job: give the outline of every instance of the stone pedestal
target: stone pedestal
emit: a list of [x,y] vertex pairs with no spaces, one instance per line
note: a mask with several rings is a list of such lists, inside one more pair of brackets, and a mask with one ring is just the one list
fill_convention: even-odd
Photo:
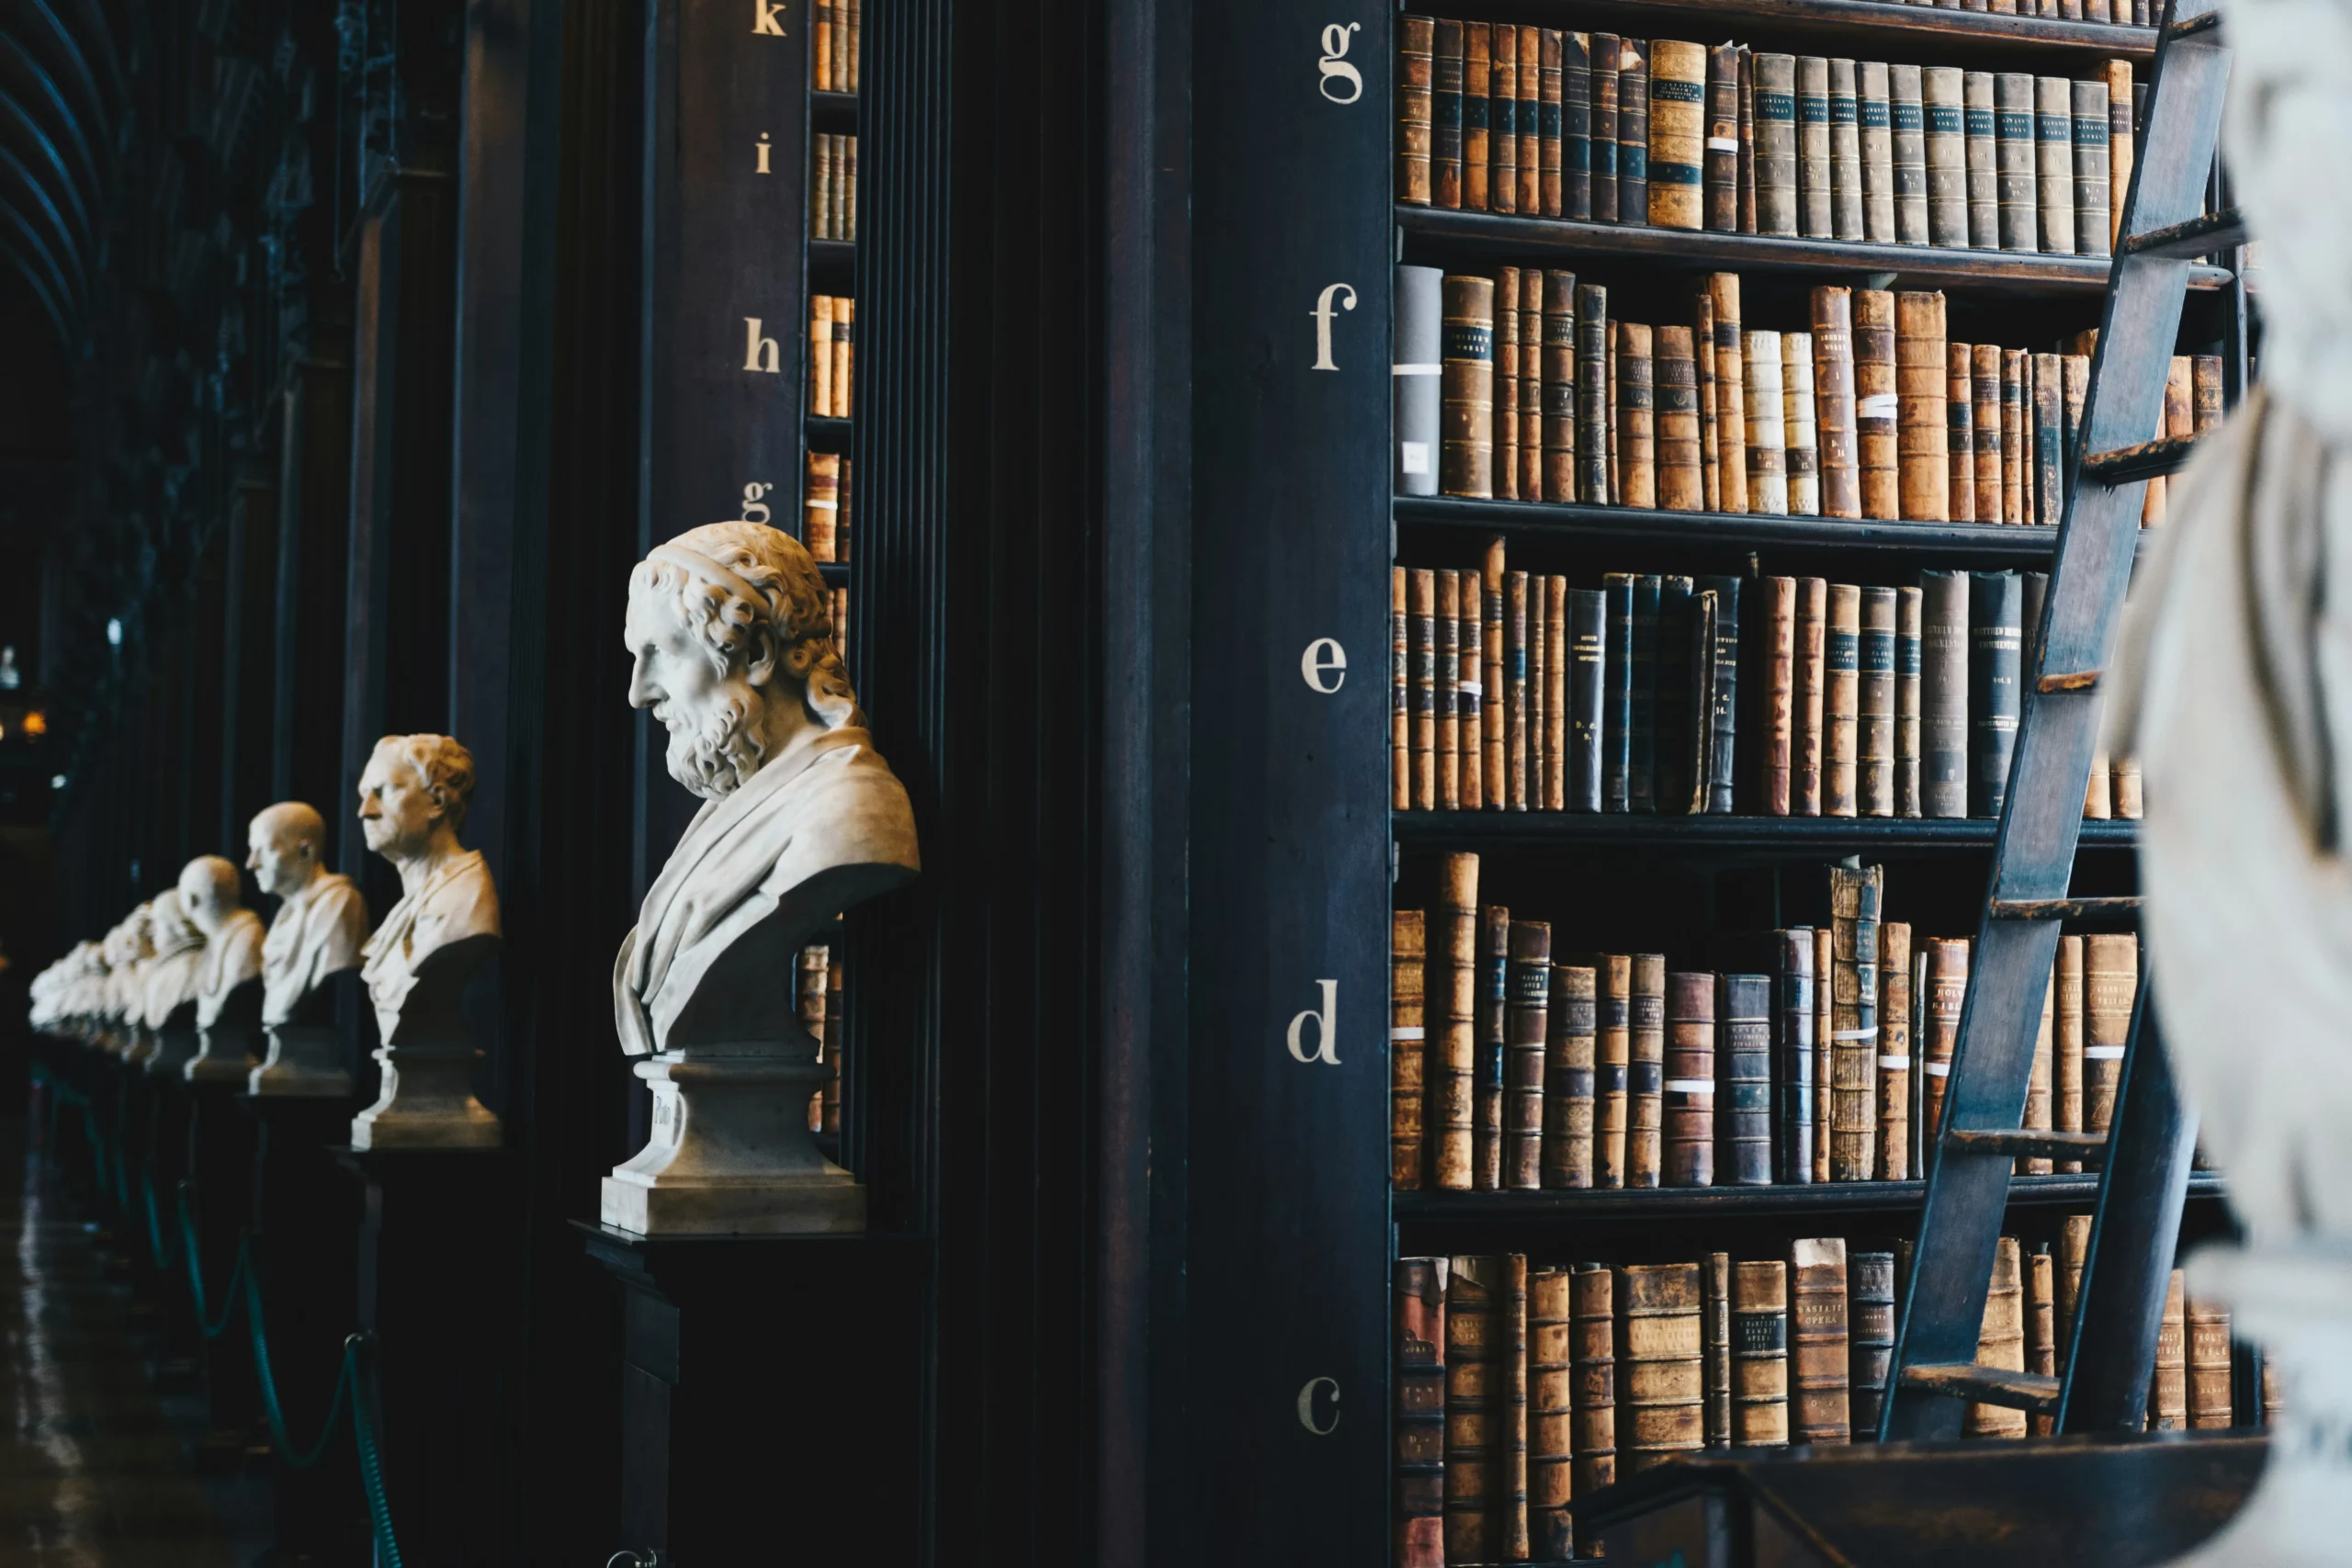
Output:
[[142,1023],[126,1025],[119,1037],[120,1059],[135,1067],[142,1066],[157,1054],[160,1048],[156,1032]]
[[479,1150],[498,1148],[503,1137],[499,1119],[479,1102],[471,1089],[472,1069],[480,1053],[469,1045],[399,1045],[380,1048],[373,1054],[382,1071],[379,1100],[351,1122],[351,1146],[356,1150],[383,1149]]
[[652,1130],[646,1148],[603,1180],[601,1219],[607,1225],[640,1235],[743,1234],[764,1235],[855,1233],[865,1227],[865,1192],[850,1173],[825,1157],[807,1128],[808,1104],[830,1077],[824,1064],[773,1048],[694,1048],[660,1053],[634,1068],[653,1092]]
[[247,1080],[247,1091],[256,1096],[311,1099],[347,1099],[355,1092],[351,1073],[344,1065],[341,1032],[332,1024],[288,1024],[266,1029],[266,1049],[261,1063],[252,1068]]
[[187,1067],[199,1054],[200,1043],[191,1007],[187,1010],[189,1015],[184,1021],[175,1014],[174,1020],[159,1030],[150,1032],[155,1048],[141,1063],[145,1070],[154,1076],[184,1080]]
[[263,1035],[257,1027],[246,1024],[218,1024],[199,1031],[197,1054],[184,1065],[183,1077],[191,1084],[217,1085],[242,1089],[255,1068],[254,1058]]

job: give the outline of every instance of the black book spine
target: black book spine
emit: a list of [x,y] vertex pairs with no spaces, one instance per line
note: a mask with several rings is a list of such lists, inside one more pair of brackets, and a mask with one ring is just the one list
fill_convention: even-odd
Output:
[[1779,954],[1775,1004],[1775,1095],[1778,1104],[1777,1178],[1781,1182],[1810,1184],[1814,1178],[1815,1123],[1815,940],[1813,928],[1798,927],[1778,932]]
[[1718,1085],[1716,1106],[1722,1149],[1717,1178],[1718,1185],[1768,1185],[1772,1181],[1771,1095],[1771,976],[1756,974],[1724,974],[1717,976]]
[[1849,1256],[1849,1398],[1851,1429],[1855,1441],[1876,1439],[1892,1358],[1894,1330],[1895,1257],[1892,1252],[1854,1252]]
[[2021,679],[2031,679],[2038,673],[2038,658],[2042,617],[2049,580],[2046,572],[2025,572],[2020,574]]
[[1949,818],[1967,817],[1971,660],[1969,655],[1970,576],[1965,572],[1927,571],[1922,573],[1921,705],[1922,713],[1922,807],[1925,817]]
[[1459,20],[1441,18],[1434,23],[1431,148],[1433,205],[1454,209],[1461,206],[1463,134],[1463,27]]
[[1631,810],[1631,728],[1633,688],[1633,608],[1635,579],[1629,573],[1605,574],[1602,593],[1605,600],[1602,724],[1600,744],[1602,751],[1602,810],[1620,813]]
[[1648,204],[1649,70],[1646,41],[1625,39],[1620,43],[1619,101],[1618,221],[1628,224],[1647,224]]
[[1707,811],[1716,814],[1731,814],[1735,808],[1734,791],[1739,658],[1739,578],[1714,575],[1702,580],[1699,585],[1717,594],[1710,687],[1709,741],[1706,750]]
[[1570,739],[1567,810],[1597,813],[1603,808],[1604,789],[1603,748],[1608,700],[1607,607],[1610,595],[1606,591],[1571,590],[1568,594]]
[[1627,724],[1629,810],[1655,813],[1658,808],[1655,736],[1661,578],[1652,573],[1633,577],[1630,593]]
[[2017,572],[1974,572],[1969,594],[1969,632],[1970,810],[1976,817],[1997,817],[2002,811],[2019,718],[2021,649],[2021,585]]
[[1563,35],[1563,59],[1561,127],[1563,203],[1562,216],[1571,219],[1589,219],[1592,215],[1592,76],[1588,35],[1572,31]]
[[1692,789],[1690,733],[1692,670],[1690,657],[1693,604],[1692,580],[1687,577],[1662,577],[1657,621],[1657,646],[1653,727],[1657,809],[1675,814],[1689,814]]

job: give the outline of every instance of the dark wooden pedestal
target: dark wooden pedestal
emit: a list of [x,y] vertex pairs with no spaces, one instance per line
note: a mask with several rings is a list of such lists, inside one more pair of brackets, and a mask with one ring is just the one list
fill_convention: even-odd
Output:
[[356,1182],[361,1209],[357,1235],[358,1318],[379,1338],[386,1488],[402,1556],[410,1562],[463,1568],[492,1565],[503,1374],[520,1362],[520,1346],[513,1341],[523,1224],[513,1161],[506,1152],[351,1151],[335,1150],[334,1159]]
[[[243,1305],[232,1306],[228,1295],[241,1238],[253,1221],[255,1126],[236,1106],[237,1087],[232,1084],[188,1084],[183,1081],[175,1093],[186,1111],[183,1175],[187,1183],[187,1202],[206,1290],[205,1307],[215,1320],[231,1314],[234,1319],[227,1332],[202,1344],[202,1353],[211,1428],[207,1440],[208,1455],[220,1463],[233,1464],[265,1435],[249,1334],[242,1326]],[[175,1232],[179,1224],[178,1194],[158,1183],[164,1222]]]
[[1649,1472],[1576,1506],[1579,1543],[1598,1538],[1609,1562],[1705,1568],[2149,1568],[2183,1553],[2216,1532],[2250,1495],[2267,1452],[2267,1438],[2260,1434],[2179,1433],[2144,1436],[1847,1446],[1696,1455]]
[[582,1223],[590,1254],[614,1274],[624,1292],[622,1540],[614,1543],[685,1568],[719,1568],[757,1561],[856,1562],[863,1568],[895,1568],[916,1562],[920,1535],[915,1487],[922,1447],[922,1307],[928,1288],[925,1243],[914,1238],[729,1236],[651,1238]]

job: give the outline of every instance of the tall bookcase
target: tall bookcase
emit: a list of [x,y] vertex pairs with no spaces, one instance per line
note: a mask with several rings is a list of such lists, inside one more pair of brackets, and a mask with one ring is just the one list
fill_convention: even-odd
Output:
[[[1886,916],[1925,937],[1971,935],[1982,912],[1994,820],[1389,811],[1385,669],[1389,567],[1476,567],[1494,536],[1522,567],[1598,588],[1602,571],[1820,576],[1837,583],[1911,584],[1921,569],[2047,570],[2054,527],[1745,516],[1391,494],[1389,333],[1395,263],[1477,271],[1533,263],[1608,284],[1632,320],[1689,320],[1663,303],[1714,270],[1741,274],[1751,324],[1804,330],[1804,291],[1817,284],[1947,291],[1951,339],[2041,349],[2098,321],[2107,261],[1690,231],[1408,207],[1395,202],[1396,10],[1369,5],[1213,4],[1196,9],[1193,51],[1194,331],[1193,907],[1218,934],[1196,942],[1192,998],[1189,1318],[1218,1353],[1190,1382],[1198,1489],[1251,1562],[1362,1563],[1392,1560],[1392,1262],[1401,1257],[1524,1251],[1533,1265],[1781,1257],[1796,1236],[1901,1239],[1915,1232],[1923,1183],[1391,1194],[1387,1172],[1389,910],[1433,905],[1439,856],[1481,853],[1481,898],[1553,923],[1553,953],[1663,951],[1671,969],[1718,969],[1713,933],[1766,931],[1801,917],[1823,866],[1849,855],[1887,867]],[[2145,84],[2154,28],[1860,0],[1442,0],[1415,13],[1818,54],[2080,78],[2104,61],[2127,59]],[[2249,300],[2235,268],[2206,274],[2188,307],[2179,352],[2222,353],[2233,403],[2248,375]],[[2095,1175],[2021,1178],[2007,1228],[2032,1245],[2094,1200]],[[2074,886],[2083,895],[2135,891],[2132,822],[2086,823]],[[2218,1175],[2193,1180],[2184,1238],[2226,1229]]]

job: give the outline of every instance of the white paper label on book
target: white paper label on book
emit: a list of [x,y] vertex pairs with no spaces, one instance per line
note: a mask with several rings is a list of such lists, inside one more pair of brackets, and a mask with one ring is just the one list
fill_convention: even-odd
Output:
[[1707,151],[1736,153],[1739,149],[1739,144],[1736,138],[1710,137],[1706,142]]
[[2120,1060],[2125,1055],[2126,1048],[2123,1044],[2111,1045],[2084,1046],[2082,1053],[2085,1060]]
[[1393,1041],[1420,1041],[1426,1038],[1423,1027],[1393,1027],[1388,1037]]
[[1715,1082],[1711,1079],[1671,1079],[1664,1081],[1664,1091],[1712,1098],[1715,1091]]
[[1875,1028],[1834,1032],[1831,1036],[1833,1041],[1875,1041],[1880,1032]]
[[1483,696],[1483,683],[1476,682],[1457,682],[1456,690],[1459,694]]
[[1399,466],[1401,472],[1409,475],[1419,475],[1430,473],[1429,444],[1421,442],[1403,441],[1399,443]]
[[1951,1065],[1948,1062],[1928,1062],[1924,1065],[1924,1069],[1928,1075],[1940,1077],[1949,1077]]
[[1899,1069],[1907,1070],[1911,1065],[1911,1058],[1908,1055],[1880,1055],[1877,1059],[1879,1066],[1883,1069]]
[[1899,394],[1881,393],[1860,398],[1857,401],[1858,417],[1869,419],[1877,418],[1896,418],[1899,412]]
[[1392,365],[1392,374],[1398,377],[1435,377],[1442,375],[1442,365],[1437,363],[1399,363]]

